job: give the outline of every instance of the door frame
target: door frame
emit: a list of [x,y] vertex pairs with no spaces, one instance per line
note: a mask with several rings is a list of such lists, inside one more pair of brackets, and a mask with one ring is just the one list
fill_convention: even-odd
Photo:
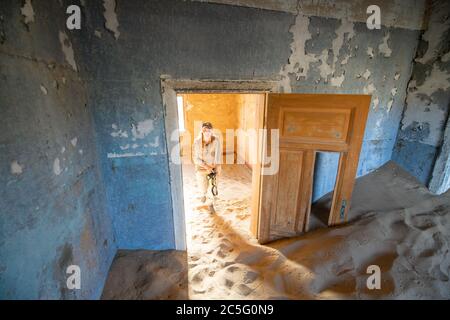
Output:
[[[178,115],[176,94],[181,93],[252,93],[256,94],[277,93],[279,89],[279,81],[270,79],[227,80],[203,79],[175,79],[167,75],[161,75],[160,80],[162,101],[163,105],[163,113],[165,125],[166,151],[168,156],[169,178],[170,184],[172,205],[173,227],[175,249],[186,251],[186,230],[184,206],[183,180],[180,153],[176,152],[175,156],[176,164],[171,159],[171,151],[175,148],[180,145],[180,137],[178,129]],[[172,135],[173,131],[177,134]]]

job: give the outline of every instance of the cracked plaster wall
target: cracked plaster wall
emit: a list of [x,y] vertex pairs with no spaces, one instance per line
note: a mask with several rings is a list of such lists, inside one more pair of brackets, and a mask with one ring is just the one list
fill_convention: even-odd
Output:
[[444,133],[448,121],[450,97],[450,2],[441,0],[432,2],[426,30],[421,34],[419,46],[414,61],[412,76],[408,85],[405,109],[402,117],[394,152],[393,159],[415,176],[423,183],[430,186],[432,191],[441,192],[449,188],[448,182],[446,187],[444,181],[438,182],[442,175],[449,174],[448,168],[445,164],[449,157],[448,150],[445,146],[449,143],[448,138]]

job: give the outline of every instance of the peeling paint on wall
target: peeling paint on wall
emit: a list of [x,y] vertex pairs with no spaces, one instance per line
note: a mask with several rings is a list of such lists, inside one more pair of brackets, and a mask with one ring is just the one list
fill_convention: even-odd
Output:
[[130,148],[130,146],[131,145],[127,144],[124,146],[119,146],[121,150],[126,150]]
[[53,171],[55,175],[60,175],[62,172],[62,170],[60,166],[60,159],[58,158],[56,158],[53,163]]
[[305,46],[305,42],[312,37],[308,29],[309,23],[309,17],[299,14],[296,17],[294,25],[292,25],[289,31],[293,36],[293,41],[290,46],[291,48],[291,54],[287,63],[282,69],[279,74],[282,76],[281,84],[281,88],[288,93],[292,92],[289,75],[292,74],[298,79],[306,77],[311,63],[316,61],[315,57],[306,53]]
[[374,53],[374,49],[373,48],[369,46],[367,49],[367,54],[371,60],[372,59],[373,59],[375,55]]
[[341,76],[336,77],[332,77],[330,81],[330,84],[333,86],[337,87],[341,87],[343,82],[345,79],[345,77],[343,73]]
[[41,84],[40,87],[40,89],[44,95],[47,95],[48,93],[48,89],[47,91],[46,87]]
[[[344,71],[339,75],[335,75],[336,69],[336,65],[339,59],[339,55],[344,44],[349,42],[355,36],[354,24],[346,20],[341,20],[339,26],[335,32],[336,37],[334,37],[331,44],[331,48],[325,48],[318,54],[307,52],[306,47],[306,43],[313,37],[309,29],[310,25],[310,18],[300,13],[296,15],[295,24],[290,27],[290,32],[293,36],[293,41],[291,44],[291,54],[288,63],[284,66],[280,72],[282,78],[280,86],[286,92],[292,92],[289,74],[292,75],[298,80],[306,78],[313,64],[319,63],[318,67],[321,79],[324,79],[325,84],[329,82],[331,86],[337,87],[341,87],[345,79]],[[352,55],[348,52],[343,58],[340,64],[343,65],[347,64]],[[330,54],[333,54],[333,60],[329,64]]]
[[363,74],[362,77],[363,75],[364,79],[368,80],[370,77],[371,73],[367,68],[366,70]]
[[341,20],[341,24],[337,30],[336,29],[336,33],[337,37],[333,40],[332,44],[332,48],[334,55],[334,61],[333,66],[338,60],[339,53],[343,45],[345,40],[347,41],[351,40],[354,36],[355,34],[354,29],[354,25],[353,23],[346,20]]
[[377,96],[373,99],[372,104],[373,102],[373,109],[376,110],[379,104],[379,98]]
[[67,63],[72,67],[74,71],[78,71],[74,56],[74,52],[72,46],[72,45],[66,33],[62,31],[59,31],[59,41],[60,39],[61,48],[64,54]]
[[364,87],[363,92],[366,94],[374,94],[372,93],[376,92],[376,88],[374,84],[373,83],[369,83]]
[[159,136],[156,136],[154,140],[154,142],[148,144],[147,146],[155,148],[159,147]]
[[31,0],[25,0],[23,7],[21,9],[21,14],[23,15],[25,24],[28,25],[32,22],[34,22],[34,17],[35,15]]
[[11,173],[15,175],[19,175],[23,173],[23,167],[19,164],[17,160],[16,160],[11,163]]
[[128,138],[128,133],[125,131],[117,128],[119,127],[115,124],[111,124],[113,125],[111,127],[116,131],[114,131],[109,134],[113,137]]
[[[416,80],[412,80],[409,85],[408,90],[409,91],[406,102],[407,104],[407,108],[403,116],[401,129],[404,130],[416,121],[427,123],[430,128],[430,132],[428,136],[421,139],[421,142],[435,146],[440,145],[441,141],[444,123],[441,123],[449,111],[445,108],[441,108],[432,97],[438,92],[447,92],[450,88],[450,70],[441,70],[435,63],[430,73],[421,85],[418,85]],[[426,111],[432,109],[433,112]]]
[[132,124],[132,128],[131,130],[133,137],[133,141],[137,139],[144,139],[149,133],[153,131],[154,127],[152,119],[146,119],[148,120],[141,121],[137,123],[137,125]]
[[109,158],[121,158],[138,157],[145,156],[145,154],[141,152],[136,152],[138,153],[124,153],[120,154],[114,153],[108,153],[107,156]]
[[383,37],[383,42],[379,45],[378,49],[381,54],[385,57],[390,57],[392,53],[392,51],[389,47],[388,42],[390,35],[388,32],[384,38]]
[[395,100],[391,99],[388,101],[387,108],[387,112],[390,112],[391,109],[394,101]]
[[442,182],[446,179],[441,179],[438,167],[445,168],[446,159],[441,159],[440,149],[443,143],[445,128],[449,113],[450,97],[450,65],[444,61],[450,52],[449,42],[450,32],[450,3],[445,0],[432,0],[430,4],[430,14],[427,19],[428,27],[421,37],[419,48],[414,62],[412,76],[409,82],[405,108],[394,152],[394,159],[418,178],[423,183],[427,185],[433,171],[433,190],[439,190],[436,180]]
[[[75,74],[61,48],[67,37],[59,35],[59,30],[66,32],[72,43],[75,54],[81,53],[84,45],[92,48],[83,34],[90,34],[89,11],[84,10],[86,20],[81,31],[68,32],[65,27],[67,1],[6,0],[0,2],[0,44],[6,36],[0,55],[0,125],[3,129],[0,140],[0,175],[4,178],[0,186],[2,208],[0,250],[0,299],[52,300],[65,299],[96,299],[100,297],[110,264],[116,252],[116,248],[111,218],[106,209],[105,187],[100,176],[99,159],[94,137],[94,120],[90,110],[86,108],[88,92],[87,74]],[[68,290],[66,286],[66,265],[72,262],[80,266],[81,270],[90,270],[82,274],[82,285],[80,290]],[[83,226],[87,220],[90,224],[89,235],[92,240],[89,247],[85,246]],[[78,135],[78,147],[74,149],[69,140]],[[93,1],[85,1],[90,8],[95,5]],[[90,141],[80,149],[80,143],[84,141]],[[99,19],[98,26],[102,23],[100,11]]]
[[114,0],[104,0],[103,3],[104,8],[105,28],[113,33],[114,36],[116,40],[119,38],[120,34],[119,29],[118,31],[119,23],[117,18],[116,9],[116,1]]

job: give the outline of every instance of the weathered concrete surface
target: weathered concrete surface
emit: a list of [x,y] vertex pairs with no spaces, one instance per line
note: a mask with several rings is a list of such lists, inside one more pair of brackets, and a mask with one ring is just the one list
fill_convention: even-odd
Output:
[[[404,167],[424,184],[428,184],[432,175],[437,178],[440,174],[444,174],[445,163],[448,158],[448,153],[441,153],[438,160],[441,164],[436,166],[437,171],[433,172],[435,160],[443,143],[444,132],[449,113],[450,95],[450,2],[441,0],[432,2],[427,28],[421,37],[420,43],[414,63],[412,76],[408,86],[408,92],[405,109],[399,130],[393,159]],[[438,187],[434,185],[433,189],[437,191]]]
[[[105,197],[98,163],[96,147],[92,142],[94,134],[92,116],[87,108],[87,97],[86,86],[66,60],[63,50],[69,46],[70,34],[62,45],[58,34],[65,31],[65,9],[56,1],[26,1],[26,10],[21,10],[21,1],[2,1],[0,5],[1,22],[0,61],[0,285],[0,299],[49,299],[98,298],[116,250],[111,221],[105,210]],[[72,263],[81,267],[81,290],[68,290],[66,286],[66,267]]]

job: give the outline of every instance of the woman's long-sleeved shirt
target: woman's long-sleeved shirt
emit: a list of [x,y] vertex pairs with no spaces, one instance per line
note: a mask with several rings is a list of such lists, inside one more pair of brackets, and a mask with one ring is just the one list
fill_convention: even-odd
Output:
[[201,134],[194,140],[193,149],[193,161],[195,165],[196,170],[206,170],[199,166],[205,163],[209,165],[216,165],[222,163],[222,150],[220,142],[218,138],[214,134],[211,138],[211,142],[207,144],[202,143],[202,136]]

